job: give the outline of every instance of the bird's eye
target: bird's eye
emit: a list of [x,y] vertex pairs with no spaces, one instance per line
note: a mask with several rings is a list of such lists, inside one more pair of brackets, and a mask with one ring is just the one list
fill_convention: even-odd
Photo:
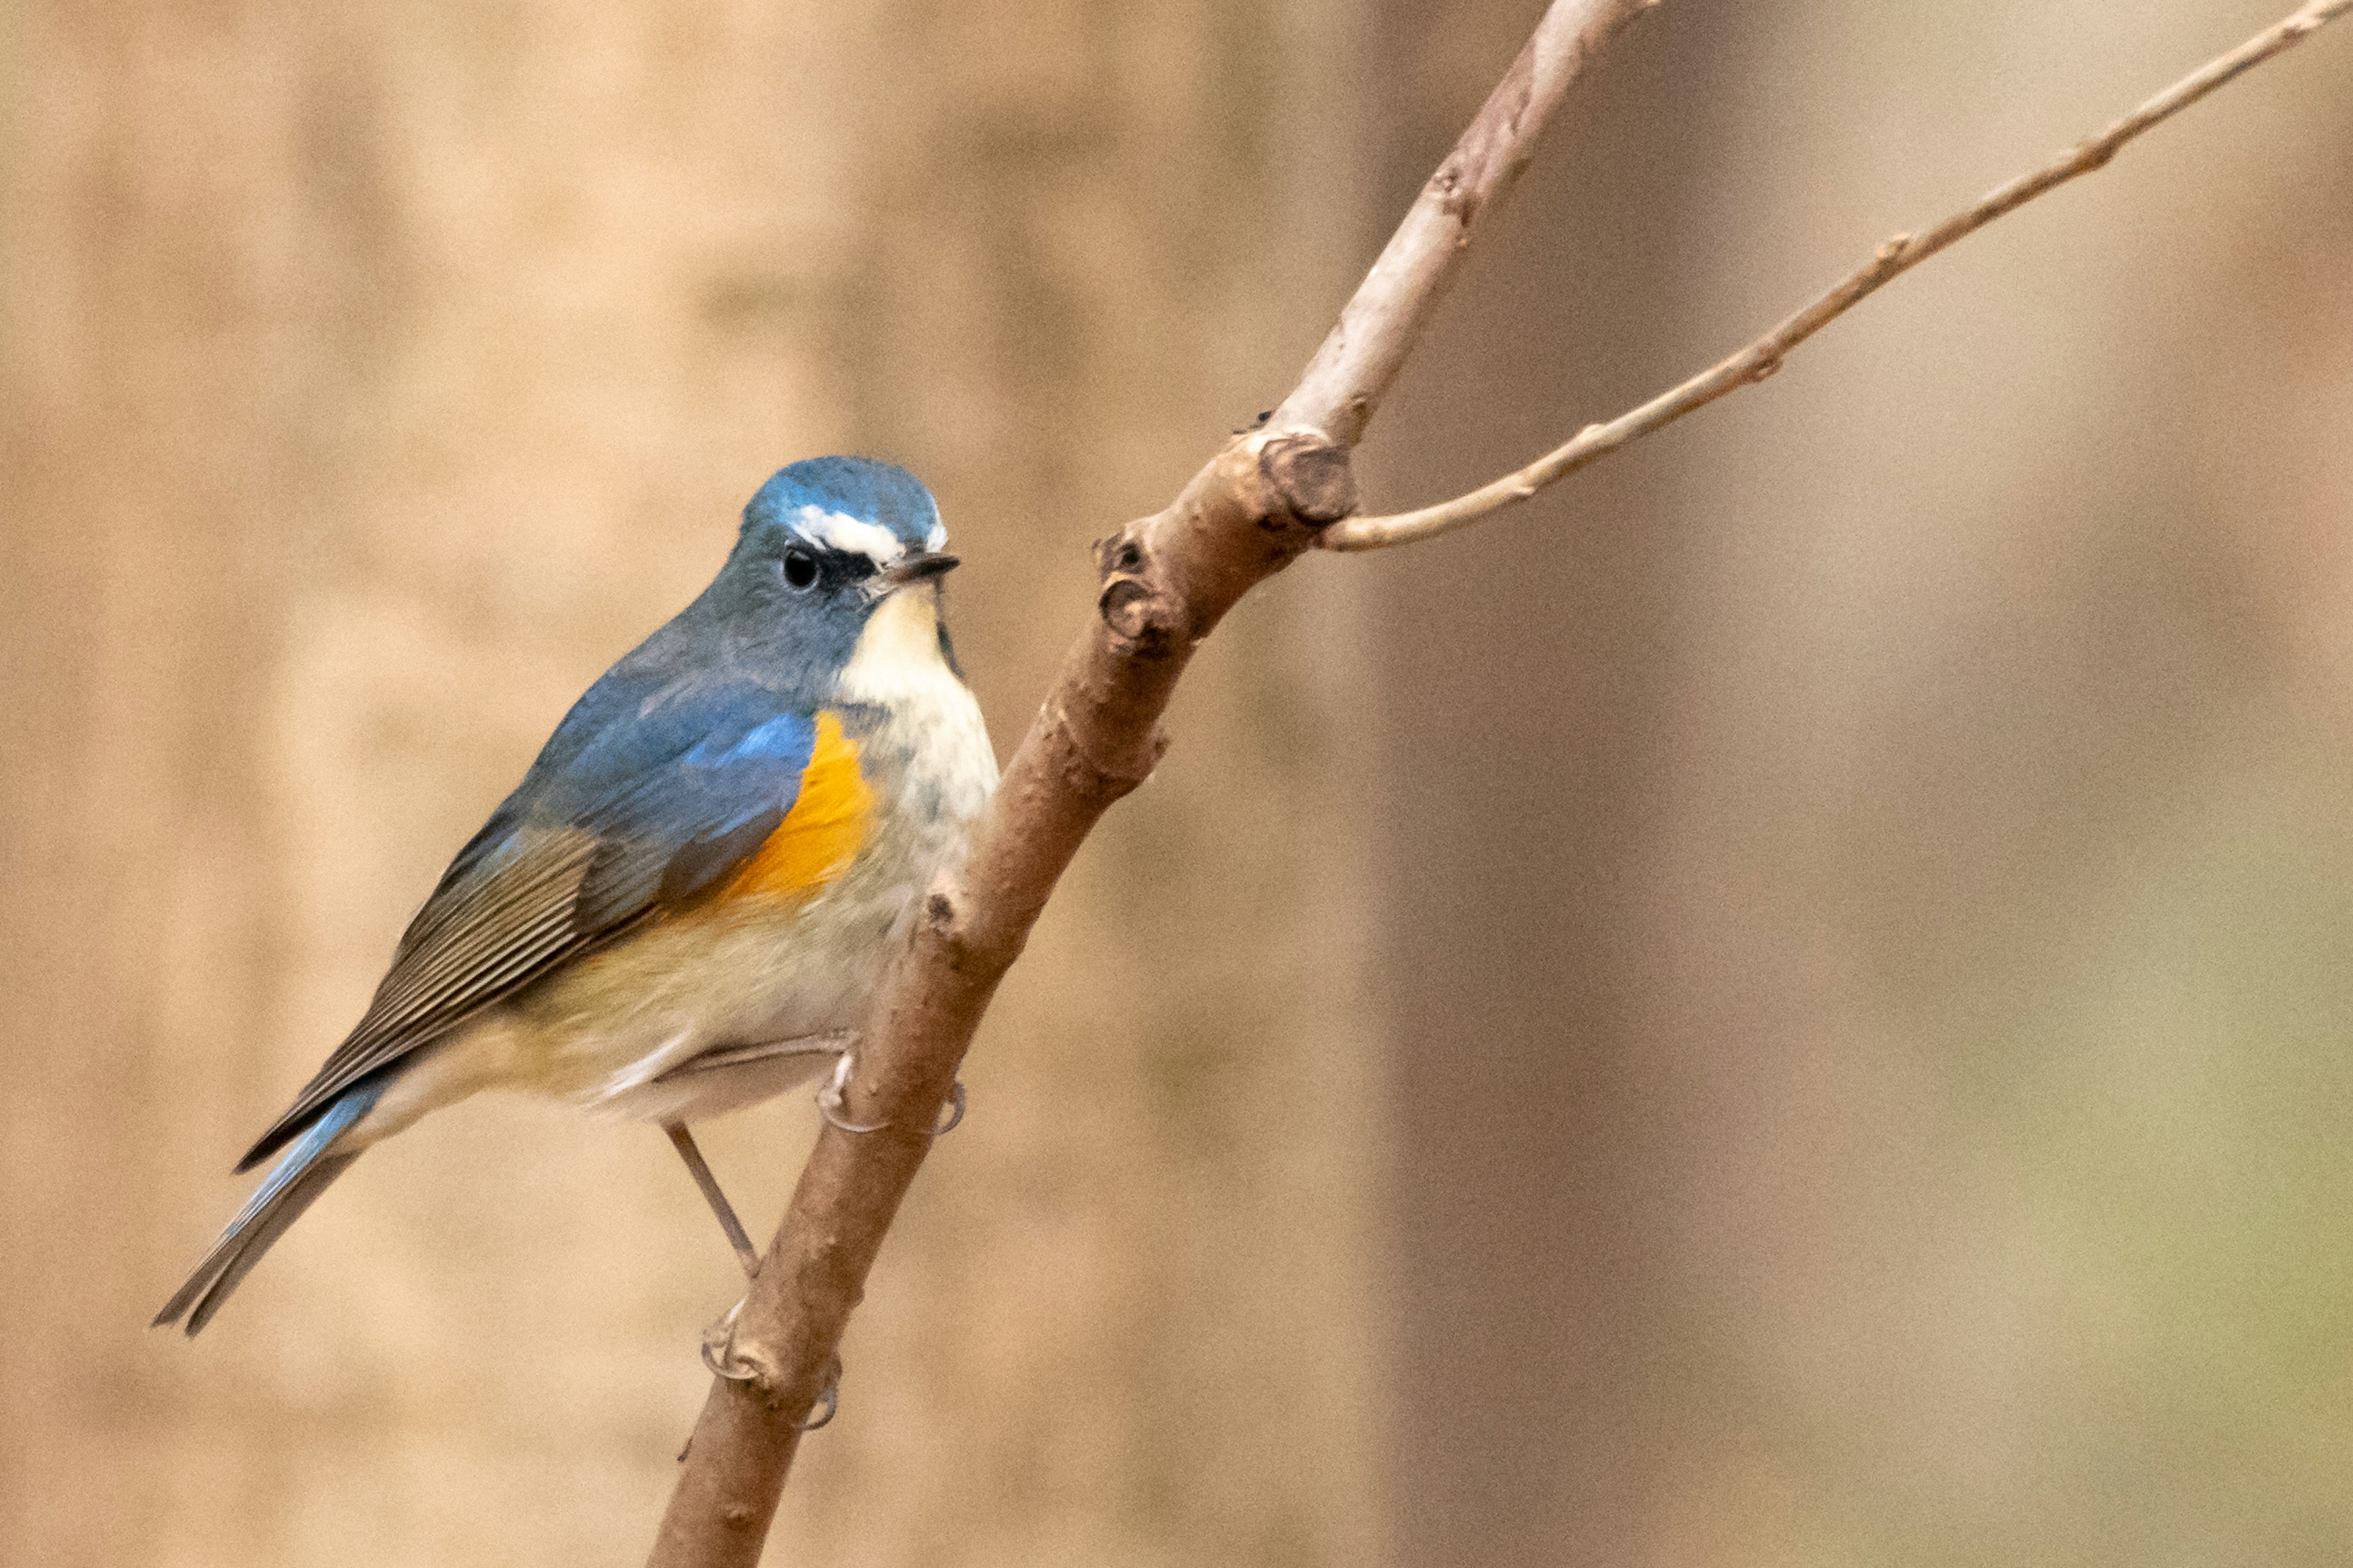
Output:
[[783,557],[782,571],[786,583],[796,591],[806,591],[814,585],[818,576],[818,564],[814,555],[803,549],[794,547],[787,550]]

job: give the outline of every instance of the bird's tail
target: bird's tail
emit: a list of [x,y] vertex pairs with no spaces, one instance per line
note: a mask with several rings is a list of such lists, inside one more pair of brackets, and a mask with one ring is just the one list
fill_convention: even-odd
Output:
[[373,1108],[383,1086],[364,1080],[340,1097],[297,1139],[181,1288],[156,1316],[151,1326],[164,1326],[185,1317],[185,1331],[191,1338],[200,1331],[268,1250],[320,1194],[358,1158],[358,1151],[329,1152],[337,1139]]

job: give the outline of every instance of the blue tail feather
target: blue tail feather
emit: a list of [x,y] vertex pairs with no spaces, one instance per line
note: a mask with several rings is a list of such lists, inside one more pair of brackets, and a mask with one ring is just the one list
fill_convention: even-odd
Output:
[[263,1255],[319,1195],[358,1158],[358,1151],[329,1152],[332,1145],[374,1107],[383,1089],[381,1081],[362,1081],[344,1093],[297,1139],[227,1228],[185,1283],[156,1316],[151,1326],[163,1326],[186,1318],[185,1332],[191,1338],[200,1331]]

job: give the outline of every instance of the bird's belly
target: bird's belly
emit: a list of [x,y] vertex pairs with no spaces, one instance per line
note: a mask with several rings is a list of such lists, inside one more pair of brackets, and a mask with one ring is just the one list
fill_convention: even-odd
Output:
[[527,989],[485,1022],[478,1039],[452,1043],[461,1052],[488,1050],[501,1058],[486,1076],[501,1085],[562,1099],[599,1114],[662,1120],[692,1120],[754,1102],[814,1076],[830,1054],[779,1055],[732,1068],[681,1072],[693,1059],[712,1052],[786,1041],[805,1041],[818,1053],[829,1053],[856,1025],[918,885],[911,880],[887,886],[838,887],[811,900],[743,900],[647,927]]

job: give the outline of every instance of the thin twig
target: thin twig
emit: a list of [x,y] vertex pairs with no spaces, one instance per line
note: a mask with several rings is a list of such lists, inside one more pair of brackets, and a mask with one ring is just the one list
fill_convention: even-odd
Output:
[[713,1383],[649,1560],[656,1568],[713,1568],[756,1563],[800,1434],[888,1226],[931,1142],[927,1135],[983,1013],[1075,851],[1104,811],[1149,775],[1163,749],[1157,722],[1193,651],[1243,594],[1309,549],[1317,531],[1354,509],[1348,455],[1477,227],[1512,183],[1567,86],[1613,35],[1656,0],[1555,0],[1532,39],[1456,146],[1269,427],[1229,442],[1162,512],[1129,524],[1097,548],[1102,584],[1092,614],[976,830],[966,863],[934,884],[865,1022],[845,1097],[845,1121],[883,1126],[863,1134],[827,1122],[734,1326],[729,1377]]
[[1578,0],[1552,5],[1473,121],[1423,188],[1291,393],[1272,416],[1272,426],[1316,428],[1342,446],[1354,447],[1436,305],[1454,278],[1461,244],[1479,217],[1510,187],[1535,152],[1535,135],[1592,59],[1621,29],[1660,0]]
[[1724,395],[1774,374],[1788,352],[1893,279],[1985,226],[2064,183],[2105,166],[2123,145],[2259,64],[2284,51],[2353,7],[2353,0],[2313,0],[2292,16],[2181,79],[2104,131],[2053,162],[2010,182],[1922,236],[1896,235],[1879,246],[1872,259],[1810,304],[1737,353],[1680,385],[1606,424],[1588,426],[1566,444],[1514,472],[1448,501],[1401,514],[1352,518],[1321,533],[1319,547],[1338,552],[1360,552],[1417,542],[1468,525],[1525,500],[1554,482]]

